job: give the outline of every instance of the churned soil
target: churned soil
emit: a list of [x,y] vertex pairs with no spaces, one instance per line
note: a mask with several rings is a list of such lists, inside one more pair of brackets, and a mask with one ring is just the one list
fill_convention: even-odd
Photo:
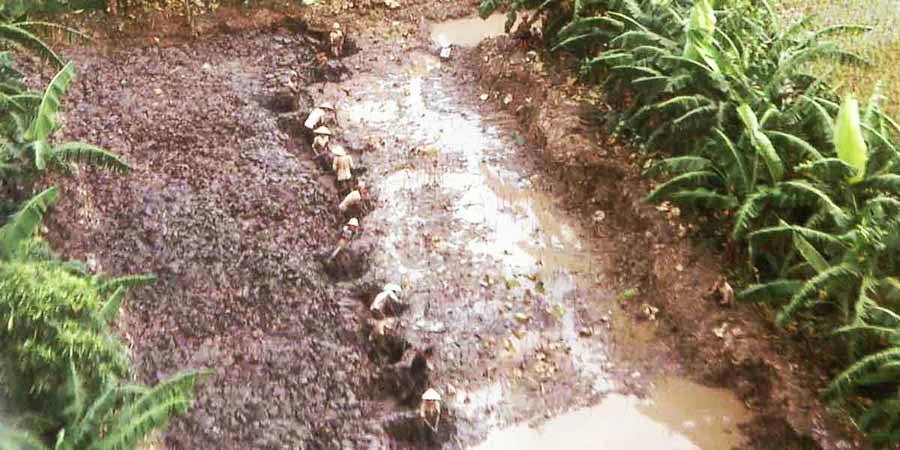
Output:
[[750,438],[749,448],[784,449],[842,449],[862,447],[861,436],[822,403],[817,393],[827,382],[828,361],[809,362],[824,355],[820,341],[772,326],[771,311],[727,303],[718,287],[727,279],[727,268],[737,264],[702,236],[697,224],[683,219],[678,209],[669,205],[652,205],[641,200],[651,190],[651,181],[642,176],[643,158],[606,127],[604,111],[613,111],[596,91],[589,90],[575,79],[579,63],[560,55],[547,56],[536,52],[529,41],[506,36],[482,42],[468,57],[468,65],[477,75],[480,87],[491,98],[491,108],[504,109],[515,115],[522,134],[528,137],[535,159],[554,182],[552,187],[573,217],[579,217],[593,229],[595,239],[607,241],[615,250],[614,278],[626,286],[633,286],[638,294],[621,304],[634,315],[641,315],[640,306],[647,303],[659,309],[656,338],[672,351],[659,359],[675,359],[684,375],[710,385],[726,387],[737,393],[755,413],[755,419],[742,428]]
[[[311,93],[296,94],[285,88],[297,69],[301,85],[316,81],[310,68],[330,19],[339,18],[352,36],[357,32],[387,33],[404,23],[425,49],[427,22],[471,14],[477,2],[408,2],[396,10],[369,0],[333,2],[317,9],[223,11],[198,18],[193,31],[186,30],[181,18],[156,18],[150,27],[135,25],[98,29],[99,44],[63,51],[77,62],[80,75],[66,96],[64,138],[95,143],[123,155],[134,170],[123,175],[83,168],[68,177],[51,177],[64,191],[47,224],[49,240],[62,255],[87,261],[93,270],[114,274],[154,272],[159,281],[130,293],[120,331],[132,350],[137,378],[150,384],[182,368],[211,368],[213,374],[198,388],[197,405],[188,415],[174,419],[165,437],[168,448],[380,448],[392,446],[385,412],[396,405],[382,401],[385,379],[362,338],[353,300],[373,295],[376,284],[339,287],[323,268],[318,255],[330,250],[342,220],[335,207],[339,198],[333,184],[299,146],[299,119],[311,107]],[[625,310],[638,317],[644,304],[659,308],[653,352],[630,356],[628,346],[617,350],[650,372],[672,367],[692,379],[734,390],[751,407],[756,419],[744,428],[754,448],[837,449],[861,447],[859,437],[830,415],[815,393],[827,381],[824,371],[806,362],[813,341],[795,340],[788,332],[773,328],[763,312],[721,302],[713,289],[728,265],[721,252],[692,239],[692,227],[672,208],[659,209],[640,201],[650,186],[628,146],[586,121],[582,102],[593,98],[570,75],[566,60],[556,67],[524,42],[504,37],[484,42],[474,50],[459,52],[453,76],[477,81],[456,93],[475,103],[482,92],[490,95],[481,108],[515,118],[535,170],[543,171],[542,186],[591,232],[598,248],[608,249],[614,262],[609,274],[616,287],[635,289],[620,301]],[[381,56],[370,64],[393,64]]]
[[338,198],[331,181],[322,181],[317,166],[301,157],[289,133],[300,121],[294,96],[285,90],[290,70],[312,59],[312,48],[288,27],[276,27],[223,33],[176,45],[72,49],[65,54],[78,62],[80,75],[65,100],[66,115],[65,138],[95,143],[123,155],[134,170],[122,175],[87,169],[61,180],[63,192],[48,223],[50,241],[61,254],[87,261],[93,270],[113,274],[154,273],[159,281],[129,294],[122,333],[132,351],[138,379],[149,384],[184,368],[210,368],[213,372],[198,390],[196,407],[186,416],[174,420],[166,436],[168,448],[367,448],[379,426],[366,424],[369,414],[359,399],[369,393],[366,355],[357,343],[356,331],[343,317],[329,279],[321,270],[315,256],[328,249],[340,224],[336,207]]

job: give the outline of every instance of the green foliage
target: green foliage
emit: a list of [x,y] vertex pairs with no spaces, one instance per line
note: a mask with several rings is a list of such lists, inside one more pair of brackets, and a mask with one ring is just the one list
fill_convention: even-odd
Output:
[[869,61],[840,47],[833,39],[843,34],[865,32],[868,28],[845,23],[814,31],[809,17],[785,28],[765,2],[710,2],[706,0],[600,0],[562,5],[551,11],[561,24],[543,32],[549,50],[566,50],[581,58],[581,75],[598,75],[611,103],[620,106],[622,120],[615,131],[667,154],[645,173],[662,180],[647,196],[648,201],[666,200],[732,220],[732,242],[745,245],[756,282],[738,292],[737,299],[777,309],[776,322],[783,326],[798,320],[812,321],[813,326],[834,330],[834,344],[848,348],[848,369],[836,377],[827,393],[834,400],[860,395],[871,396],[859,422],[875,443],[900,442],[900,229],[900,124],[882,110],[885,98],[877,88],[861,112],[851,96],[839,103],[835,89],[813,71],[824,62],[835,66],[864,67]]
[[0,260],[8,261],[15,257],[25,242],[32,238],[38,227],[42,222],[44,215],[57,197],[58,191],[54,186],[38,194],[23,204],[19,211],[9,218],[0,229]]
[[80,368],[94,387],[104,380],[123,377],[128,367],[126,351],[112,334],[107,322],[100,313],[106,299],[88,279],[71,274],[58,265],[51,262],[11,261],[0,266],[0,316],[5,317],[4,332],[0,337],[0,353],[10,364],[3,364],[0,374],[4,379],[29,380],[31,397],[37,400],[54,400],[55,390],[65,382],[64,376],[72,363]]
[[[170,416],[186,412],[192,402],[192,392],[200,374],[196,372],[181,373],[151,388],[126,384],[129,364],[128,353],[110,326],[117,316],[129,288],[153,283],[153,275],[129,275],[117,277],[89,273],[79,261],[62,261],[38,234],[42,222],[59,194],[53,186],[22,202],[17,212],[0,220],[0,373],[0,392],[23,407],[16,419],[28,418],[22,432],[0,424],[0,449],[45,449],[48,443],[41,439],[55,433],[54,450],[110,449],[135,448],[136,443],[149,432],[164,426]],[[0,172],[4,187],[15,197],[31,191],[40,173],[49,169],[66,169],[71,163],[84,163],[120,171],[129,169],[120,157],[104,149],[82,142],[53,143],[62,98],[75,74],[74,63],[62,64],[62,60],[36,36],[40,30],[72,31],[54,24],[27,21],[9,22],[10,16],[20,20],[22,2],[0,0],[0,32],[0,46],[30,49],[62,67],[42,92],[28,89],[22,81],[24,75],[14,67],[10,53],[0,51]],[[19,198],[7,198],[8,204],[14,204]],[[24,180],[27,186],[16,186]]]

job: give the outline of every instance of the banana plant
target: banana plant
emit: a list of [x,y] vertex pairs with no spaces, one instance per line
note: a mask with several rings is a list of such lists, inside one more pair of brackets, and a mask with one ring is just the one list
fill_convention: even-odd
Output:
[[59,144],[52,143],[52,137],[59,127],[56,117],[60,109],[61,99],[75,74],[74,64],[70,62],[63,67],[53,78],[40,96],[40,100],[34,108],[22,114],[15,115],[16,120],[11,122],[12,127],[2,141],[3,162],[10,171],[21,174],[30,174],[46,170],[50,166],[63,167],[70,162],[80,162],[98,166],[117,171],[127,171],[129,167],[120,156],[94,145],[81,142],[72,141]]

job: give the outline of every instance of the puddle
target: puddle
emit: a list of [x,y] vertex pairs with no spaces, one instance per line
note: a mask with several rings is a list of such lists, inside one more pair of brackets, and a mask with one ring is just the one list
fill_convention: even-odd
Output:
[[432,40],[443,46],[454,45],[466,47],[471,47],[475,46],[480,42],[485,39],[505,34],[504,29],[506,18],[505,14],[494,14],[483,20],[478,17],[472,17],[449,21],[433,25],[431,32]]
[[[607,346],[610,339],[627,346],[654,340],[653,327],[633,322],[614,302],[615,295],[603,281],[604,264],[609,264],[582,237],[581,229],[555,206],[557,202],[515,164],[516,140],[504,129],[457,100],[429,54],[414,53],[409,66],[393,68],[387,76],[355,80],[332,90],[358,93],[340,109],[345,132],[382,144],[368,157],[380,206],[365,218],[366,226],[379,233],[380,250],[371,262],[378,277],[402,282],[409,305],[407,338],[415,345],[437,345],[439,357],[438,390],[453,384],[458,395],[450,407],[469,428],[459,436],[464,441],[499,427],[570,407],[596,395],[607,394],[605,402],[552,419],[536,430],[523,425],[496,432],[479,449],[727,449],[740,440],[734,426],[747,415],[741,403],[723,392],[675,380],[660,383],[651,402],[617,394],[620,361],[614,361]],[[504,18],[501,14],[486,21],[466,19],[435,25],[432,37],[461,45],[473,45],[483,38],[502,33]]]
[[469,448],[473,450],[550,450],[555,449],[578,450],[612,450],[617,449],[656,450],[660,449],[679,450],[728,450],[742,443],[736,426],[751,417],[745,406],[727,390],[709,388],[679,379],[668,379],[659,384],[652,399],[643,401],[635,397],[612,394],[596,406],[577,410],[554,418],[535,428],[522,424],[493,433],[482,444]]

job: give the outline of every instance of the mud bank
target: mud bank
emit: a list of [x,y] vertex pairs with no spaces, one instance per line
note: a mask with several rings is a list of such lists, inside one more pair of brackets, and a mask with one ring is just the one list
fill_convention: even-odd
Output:
[[79,62],[80,76],[67,97],[67,138],[97,143],[124,155],[135,170],[120,176],[87,170],[62,181],[65,190],[49,224],[51,241],[63,254],[85,260],[95,270],[116,274],[153,272],[160,281],[129,295],[122,334],[130,346],[137,376],[148,384],[182,368],[207,367],[215,373],[198,390],[196,407],[186,416],[174,420],[166,436],[167,448],[369,448],[382,432],[379,424],[369,424],[370,411],[380,406],[362,401],[370,390],[368,360],[340,306],[338,296],[315,257],[332,239],[340,221],[336,213],[337,197],[333,187],[303,155],[283,127],[299,122],[292,95],[285,91],[290,70],[311,60],[313,52],[302,38],[288,29],[276,26],[270,29],[213,36],[187,44],[164,47],[71,50],[67,54]]
[[[707,390],[682,380],[676,380],[712,402],[702,413],[693,408],[695,395],[666,397],[655,383],[673,372],[668,351],[652,341],[656,325],[652,316],[639,323],[619,306],[623,284],[611,278],[615,256],[607,242],[591,239],[590,228],[569,217],[529,157],[512,115],[487,111],[477,92],[471,88],[472,73],[463,67],[464,57],[444,62],[435,56],[437,48],[427,40],[406,39],[400,30],[386,38],[377,33],[360,33],[361,51],[344,62],[359,69],[348,79],[309,90],[317,101],[338,105],[340,129],[337,140],[348,146],[367,169],[363,177],[376,198],[373,211],[362,218],[362,245],[375,244],[367,254],[369,271],[338,284],[349,300],[368,305],[380,285],[390,282],[403,286],[406,308],[390,318],[403,348],[379,364],[376,377],[383,379],[381,399],[395,404],[381,422],[390,423],[397,414],[415,415],[416,396],[429,385],[444,393],[446,421],[454,431],[430,441],[416,438],[409,428],[385,427],[398,448],[464,448],[488,437],[485,448],[512,448],[504,436],[519,436],[518,428],[499,432],[507,426],[537,425],[558,414],[563,425],[574,416],[596,421],[595,434],[580,434],[582,439],[655,448],[663,442],[680,442],[680,448],[724,449],[745,443],[735,426],[748,417],[743,405],[727,391]],[[389,379],[415,349],[432,349],[426,384],[410,386],[413,392],[391,383]],[[636,425],[630,432],[598,426],[621,418]],[[684,423],[712,422],[708,429],[693,434]],[[370,319],[367,309],[353,307],[360,322]],[[549,435],[570,433],[548,422]],[[635,394],[649,397],[640,411]],[[595,410],[576,410],[603,401]],[[656,426],[649,436],[644,424]],[[542,445],[536,437],[528,445]]]
[[[594,136],[578,121],[573,84],[534,68],[535,57],[504,37],[473,50],[454,48],[450,61],[440,61],[423,17],[443,18],[470,11],[473,5],[413,3],[396,11],[366,4],[347,7],[341,2],[303,13],[326,25],[332,12],[340,15],[360,49],[344,61],[351,75],[322,83],[304,69],[299,103],[286,88],[291,70],[309,65],[315,53],[304,27],[262,12],[216,25],[215,18],[202,18],[203,38],[162,47],[72,51],[83,75],[71,90],[66,137],[98,143],[125,155],[136,171],[123,177],[88,171],[62,181],[65,191],[48,227],[55,248],[109,273],[155,272],[161,281],[130,295],[124,335],[132,346],[137,374],[148,383],[183,367],[211,367],[216,374],[200,388],[197,408],[171,425],[166,440],[168,448],[465,448],[485,441],[482,448],[509,448],[508,436],[531,439],[516,445],[542,445],[524,426],[542,424],[551,436],[594,425],[588,417],[627,417],[641,436],[646,448],[659,448],[653,437],[667,436],[689,448],[819,448],[811,439],[844,449],[810,390],[812,375],[790,373],[792,355],[780,356],[766,336],[773,332],[751,315],[720,311],[703,296],[719,275],[716,256],[697,251],[679,233],[677,224],[638,201],[645,187],[620,147],[596,149]],[[362,216],[362,233],[343,257],[344,270],[330,271],[317,256],[332,249],[341,222],[332,176],[314,163],[297,125],[315,100],[337,103],[340,113],[339,137],[363,167],[374,196],[372,213]],[[397,339],[387,352],[373,344],[369,302],[384,282],[401,283],[407,307],[396,313]],[[415,409],[424,386],[439,388],[447,406],[439,434],[423,434]],[[747,413],[728,391],[704,389],[677,376],[731,388],[753,407],[751,424],[734,433]],[[426,377],[404,378],[412,353],[432,350]],[[690,393],[666,397],[666,381],[674,378]],[[689,407],[697,394],[717,400],[703,411]],[[611,437],[598,426],[598,434],[579,435],[593,440]],[[715,421],[707,429],[689,424]]]
[[721,269],[728,266],[720,253],[691,238],[696,227],[681,220],[678,209],[645,204],[641,199],[649,190],[649,182],[640,176],[640,162],[626,144],[604,131],[603,104],[597,95],[582,88],[570,74],[577,73],[577,61],[563,61],[552,69],[524,40],[502,37],[486,41],[466,57],[480,89],[490,101],[489,111],[505,111],[515,116],[521,134],[528,139],[530,155],[536,158],[552,192],[564,201],[564,208],[593,231],[592,240],[606,243],[614,256],[609,276],[623,286],[633,286],[638,295],[622,304],[629,315],[640,315],[644,303],[659,308],[659,325],[652,339],[671,350],[669,357],[678,372],[705,383],[734,390],[751,408],[755,419],[741,428],[750,436],[749,448],[838,449],[863,447],[861,438],[848,424],[839,422],[819,399],[817,393],[827,380],[823,368],[805,364],[816,343],[794,340],[788,332],[772,327],[770,318],[751,308],[723,303],[714,286],[728,275]]

